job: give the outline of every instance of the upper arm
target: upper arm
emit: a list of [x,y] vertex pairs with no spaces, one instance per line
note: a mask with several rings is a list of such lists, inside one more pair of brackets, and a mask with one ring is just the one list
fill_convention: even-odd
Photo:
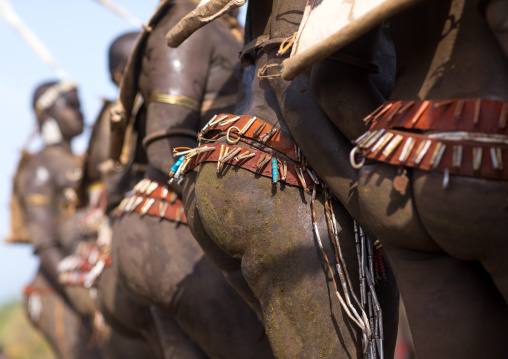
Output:
[[[168,29],[169,25],[163,23],[156,27],[150,35],[143,57],[141,73],[139,81],[139,87],[147,105],[146,134],[162,133],[172,128],[182,128],[195,130],[199,127],[200,113],[180,105],[160,102],[150,102],[150,96],[154,93],[176,96],[184,96],[201,103],[205,92],[212,53],[212,48],[204,33],[196,33],[179,47],[175,49],[169,48],[166,44],[165,35]],[[151,142],[147,149],[148,163],[163,173],[168,173],[174,161],[172,154],[172,148],[181,146],[192,147],[196,146],[196,141],[189,137],[163,137],[156,141]]]
[[153,30],[148,39],[146,48],[143,57],[140,81],[140,88],[146,101],[155,90],[159,93],[180,96],[186,96],[201,101],[205,89],[212,48],[210,41],[207,41],[205,34],[199,31],[177,48],[169,48],[166,44],[165,35],[170,24],[162,24]]

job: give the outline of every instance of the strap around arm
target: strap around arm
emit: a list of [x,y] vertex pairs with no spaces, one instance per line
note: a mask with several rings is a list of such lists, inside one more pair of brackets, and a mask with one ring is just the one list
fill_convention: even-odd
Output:
[[197,140],[197,132],[193,130],[187,129],[180,129],[176,128],[172,129],[157,131],[149,134],[143,139],[142,144],[145,149],[153,142],[160,139],[173,136],[184,136],[191,137]]
[[176,105],[181,106],[189,110],[199,113],[201,108],[199,101],[189,97],[185,96],[177,96],[166,94],[159,94],[155,92],[150,95],[150,102],[156,102]]

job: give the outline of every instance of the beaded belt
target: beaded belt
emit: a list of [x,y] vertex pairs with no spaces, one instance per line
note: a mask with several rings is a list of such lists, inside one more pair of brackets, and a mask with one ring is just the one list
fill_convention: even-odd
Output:
[[399,166],[404,166],[439,172],[494,179],[508,179],[508,130],[507,126],[508,110],[508,102],[477,99],[459,100],[398,101],[386,102],[364,120],[370,124],[370,129],[354,142],[357,146],[352,154],[359,152],[369,158]]
[[24,287],[23,292],[23,293],[25,297],[29,297],[34,294],[36,294],[41,295],[54,293],[53,287],[47,286],[36,287],[32,285],[28,285]]
[[179,195],[170,189],[168,184],[163,182],[155,181],[145,178],[136,184],[133,188],[125,197],[119,205],[117,209],[117,213],[126,213],[135,211],[143,215],[148,215],[166,219],[177,222],[186,224],[187,222],[184,211],[183,203]]
[[279,152],[285,156],[296,162],[301,162],[301,156],[294,140],[283,134],[276,128],[270,125],[264,121],[255,117],[243,115],[239,116],[225,114],[221,114],[213,118],[198,134],[198,140],[201,141],[207,138],[211,138],[220,133],[225,133],[230,136],[235,134],[245,138],[253,139]]
[[92,242],[81,242],[76,249],[74,254],[65,257],[58,265],[59,275],[58,279],[61,284],[68,285],[80,285],[89,288],[94,285],[96,285],[99,277],[103,270],[111,265],[111,261],[109,247],[100,247],[96,244]]
[[[228,143],[203,144],[194,149],[189,151],[177,161],[170,174],[175,178],[179,178],[203,162],[217,162],[218,173],[226,164],[237,166],[259,175],[270,178],[275,182],[281,181],[293,186],[301,187],[307,191],[315,184],[320,184],[317,175],[308,167],[298,147],[293,140],[281,133],[278,129],[255,117],[248,116],[220,115],[212,119],[199,134],[198,138],[201,142],[212,141],[225,136]],[[252,148],[236,145],[240,141],[250,146]]]

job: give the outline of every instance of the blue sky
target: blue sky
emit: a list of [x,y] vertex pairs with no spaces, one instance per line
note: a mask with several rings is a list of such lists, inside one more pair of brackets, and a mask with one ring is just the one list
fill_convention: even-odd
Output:
[[[4,127],[0,131],[0,241],[0,303],[15,298],[20,298],[23,286],[28,283],[36,271],[38,264],[37,257],[32,255],[30,245],[7,245],[2,242],[9,232],[10,220],[9,205],[12,179],[20,152],[26,140],[35,127],[35,121],[30,105],[32,95],[36,86],[42,82],[55,79],[55,75],[49,67],[40,60],[14,29],[0,17],[0,124]],[[58,0],[11,0],[11,4],[20,17],[38,36],[69,75],[78,84],[86,124],[91,126],[101,106],[101,98],[116,98],[116,89],[109,79],[107,63],[107,51],[112,40],[123,33],[137,30],[132,25],[92,0],[74,0],[70,1]],[[118,4],[143,21],[148,21],[159,0],[113,0]],[[72,143],[76,152],[83,152],[88,140],[89,130]],[[33,143],[31,149],[37,149],[37,143]]]

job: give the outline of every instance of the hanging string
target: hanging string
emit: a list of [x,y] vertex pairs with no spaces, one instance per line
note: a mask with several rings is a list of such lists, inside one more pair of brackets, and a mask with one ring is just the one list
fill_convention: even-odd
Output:
[[107,0],[94,0],[97,2],[101,4],[126,20],[135,26],[141,28],[143,27],[143,22],[132,15],[124,9],[117,5]]
[[0,0],[0,13],[5,20],[17,31],[18,31],[23,38],[42,60],[51,67],[59,78],[62,79],[68,78],[67,73],[60,67],[55,59],[50,52],[34,33],[30,29],[19,17],[10,4],[8,0]]

